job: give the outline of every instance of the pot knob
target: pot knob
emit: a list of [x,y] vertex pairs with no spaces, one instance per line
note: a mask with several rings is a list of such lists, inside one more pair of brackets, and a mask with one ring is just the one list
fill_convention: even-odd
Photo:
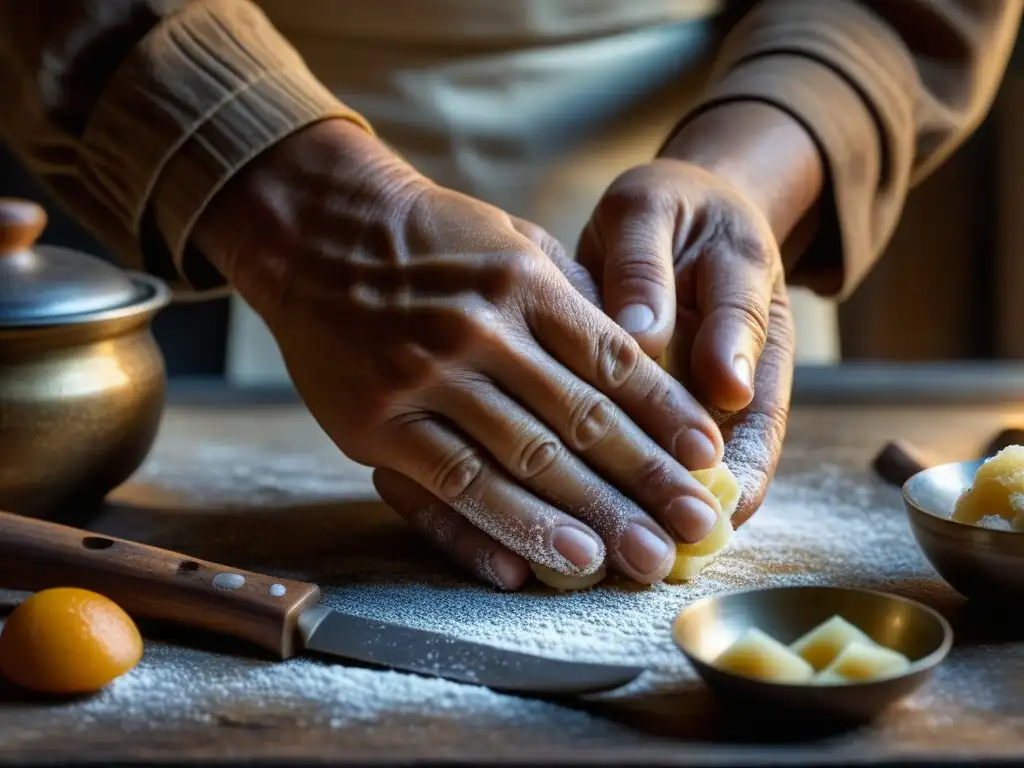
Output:
[[0,198],[0,258],[25,251],[31,248],[42,233],[47,223],[47,216],[44,209],[32,201],[15,198]]

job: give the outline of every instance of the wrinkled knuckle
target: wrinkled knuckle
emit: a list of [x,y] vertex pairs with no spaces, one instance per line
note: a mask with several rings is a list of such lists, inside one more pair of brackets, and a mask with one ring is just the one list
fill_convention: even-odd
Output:
[[630,215],[650,208],[653,201],[667,192],[659,182],[648,184],[641,184],[627,171],[624,175],[620,176],[605,193],[600,200],[595,210],[596,217],[601,221],[609,223],[620,221]]
[[766,416],[769,428],[774,438],[776,446],[781,447],[788,429],[789,413],[789,405],[779,405],[769,410]]
[[[617,255],[614,266],[618,283],[645,284],[660,289],[668,288],[674,279],[669,267],[669,262],[650,250],[650,246],[646,244],[641,245],[638,237],[636,240],[626,239],[623,246]],[[630,242],[636,242],[637,246],[632,246]]]
[[538,259],[538,254],[529,248],[513,247],[503,254],[497,266],[504,280],[513,288],[522,286],[535,284],[541,277],[546,259]]
[[640,486],[649,489],[659,489],[665,486],[672,475],[673,471],[668,461],[661,458],[651,458],[645,461],[638,474],[640,481]]
[[458,352],[477,349],[485,345],[493,346],[501,340],[504,322],[498,311],[493,307],[483,307],[475,306],[461,310],[461,329],[460,343],[457,348]]
[[726,307],[734,310],[742,320],[755,335],[762,344],[766,337],[770,314],[758,294],[753,291],[746,290],[733,294],[726,302]]
[[484,466],[482,461],[471,448],[464,448],[447,458],[438,469],[435,476],[435,486],[438,490],[441,498],[449,502],[454,502],[459,500],[470,493],[472,488],[482,477],[484,473]]
[[606,398],[597,394],[589,394],[579,398],[571,410],[569,433],[575,449],[581,451],[591,450],[599,445],[611,432],[615,425],[616,415],[614,405]]
[[620,389],[631,382],[639,369],[641,351],[636,343],[624,333],[607,332],[601,335],[596,348],[598,381],[599,388],[605,391]]
[[559,443],[543,433],[529,439],[518,449],[516,458],[514,462],[518,476],[522,479],[532,479],[541,475],[553,467],[561,458],[563,451]]

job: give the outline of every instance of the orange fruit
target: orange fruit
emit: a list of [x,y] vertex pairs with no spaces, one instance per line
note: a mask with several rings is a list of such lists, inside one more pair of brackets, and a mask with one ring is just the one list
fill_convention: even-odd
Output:
[[139,630],[126,612],[110,599],[94,592],[75,588],[55,588],[39,592],[30,597],[11,613],[0,632],[0,673],[13,684],[37,692],[53,694],[83,694],[97,691],[136,666],[142,656],[143,646]]

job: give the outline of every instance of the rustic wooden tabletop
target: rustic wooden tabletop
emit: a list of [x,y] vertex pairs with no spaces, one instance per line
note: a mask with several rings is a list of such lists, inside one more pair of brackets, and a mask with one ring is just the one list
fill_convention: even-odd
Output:
[[[147,626],[147,651],[141,666],[101,695],[76,701],[31,701],[12,689],[0,687],[0,765],[58,762],[204,764],[211,762],[326,764],[463,762],[706,765],[791,765],[998,762],[1024,758],[1024,633],[975,611],[940,581],[919,554],[906,526],[897,490],[882,483],[868,468],[873,454],[887,438],[906,438],[948,460],[973,457],[997,428],[1024,424],[1024,398],[997,397],[1007,404],[943,405],[939,396],[929,405],[796,405],[778,479],[764,507],[741,531],[729,553],[695,586],[638,590],[614,584],[587,594],[560,596],[534,589],[519,595],[501,595],[469,583],[416,541],[373,495],[368,471],[341,458],[302,408],[283,397],[269,405],[238,398],[201,398],[194,389],[172,399],[156,450],[135,479],[117,492],[92,528],[241,567],[314,580],[323,585],[327,603],[353,612],[452,632],[524,650],[646,664],[652,679],[635,690],[570,706],[515,698],[452,683],[303,659],[280,664],[226,641]],[[667,637],[668,621],[693,598],[722,589],[785,582],[867,586],[913,597],[945,613],[957,632],[956,648],[931,683],[870,726],[850,732],[801,739],[747,728],[762,712],[718,712]]]

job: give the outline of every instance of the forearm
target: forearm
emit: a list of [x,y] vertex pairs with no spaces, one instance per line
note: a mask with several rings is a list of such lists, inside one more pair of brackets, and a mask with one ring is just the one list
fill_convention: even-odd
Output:
[[321,85],[257,7],[246,0],[55,0],[0,4],[0,93],[9,94],[0,128],[7,141],[75,217],[102,238],[130,267],[149,270],[180,288],[219,288],[225,282],[191,245],[192,228],[209,201],[247,162],[295,131],[325,118],[340,117],[369,127]]
[[790,115],[770,105],[754,102],[738,102],[723,105],[704,112],[687,123],[665,144],[660,156],[691,162],[717,174],[745,193],[763,212],[780,244],[785,242],[799,222],[805,219],[819,199],[824,185],[824,164],[822,156],[810,134]]
[[[694,126],[733,106],[760,105],[777,109],[812,136],[823,163],[823,187],[817,196],[817,232],[792,273],[793,280],[826,295],[842,298],[854,289],[886,246],[898,222],[908,192],[949,156],[983,120],[997,90],[1020,23],[1022,0],[985,0],[967,3],[955,0],[762,0],[729,34],[720,52],[715,75],[705,95],[680,124],[692,153],[694,143],[714,147],[728,141],[710,130],[694,131]],[[785,192],[775,192],[766,204],[782,228],[790,227],[789,243],[805,235],[813,218],[802,217],[793,230],[792,213],[800,208],[785,201],[795,188],[796,203],[804,197],[780,163],[795,161],[787,135],[796,136],[792,129],[779,129],[764,153],[778,153],[777,164],[743,150],[743,145],[758,142],[760,119],[752,125],[732,125],[723,117],[714,130],[748,139],[729,139],[739,150],[738,157],[754,165],[753,175],[770,183],[775,172]],[[762,161],[773,170],[767,175],[760,170]]]

